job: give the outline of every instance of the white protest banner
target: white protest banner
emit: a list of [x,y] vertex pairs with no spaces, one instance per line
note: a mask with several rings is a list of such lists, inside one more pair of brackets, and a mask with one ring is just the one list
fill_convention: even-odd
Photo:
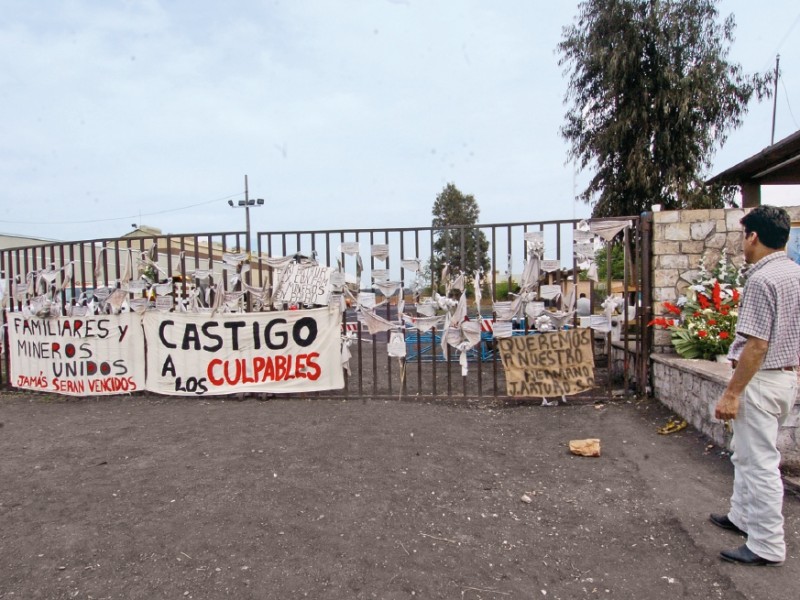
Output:
[[552,272],[560,270],[561,266],[561,261],[557,259],[553,259],[549,260],[542,260],[540,264],[540,269],[545,272]]
[[420,270],[421,266],[419,259],[415,258],[410,259],[406,258],[401,261],[401,265],[404,270],[415,272]]
[[357,299],[357,304],[364,307],[369,308],[375,308],[376,302],[376,294],[372,292],[359,292]]
[[282,303],[304,305],[317,305],[324,306],[328,304],[330,294],[332,289],[331,278],[334,269],[324,266],[293,263],[287,266],[281,273],[277,298],[272,299],[276,306]]
[[174,313],[166,315],[151,312],[144,315],[144,329],[148,341],[147,362],[148,373],[147,390],[163,394],[201,396],[251,392],[283,393],[320,391],[343,388],[344,384],[340,355],[340,312],[323,307],[318,309],[242,314],[203,315],[194,313]]
[[359,242],[342,242],[339,247],[340,252],[352,256],[359,254],[360,250]]
[[384,261],[388,258],[389,252],[389,244],[373,244],[371,247],[371,256],[379,260]]
[[543,243],[544,239],[544,231],[528,231],[523,234],[523,238],[526,242],[539,243]]
[[540,286],[539,297],[545,300],[553,300],[557,298],[561,295],[561,288],[559,284],[545,285],[544,284]]
[[372,269],[372,277],[375,282],[381,281],[385,281],[389,279],[390,273],[389,269]]
[[509,396],[524,397],[545,397],[573,395],[591,389],[594,385],[592,342],[592,334],[590,329],[579,328],[571,330],[498,339],[497,341],[506,378],[507,392]]
[[65,318],[38,319],[11,312],[8,319],[11,384],[19,388],[51,392],[76,396],[105,395],[124,393],[142,390],[145,386],[144,358],[145,346],[140,317],[133,313]]
[[340,290],[346,283],[346,278],[345,273],[338,271],[334,271],[331,275],[330,281],[332,288],[336,290]]

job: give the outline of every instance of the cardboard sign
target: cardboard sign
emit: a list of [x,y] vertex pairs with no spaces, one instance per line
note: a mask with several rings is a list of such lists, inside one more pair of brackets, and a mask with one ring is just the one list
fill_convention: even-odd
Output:
[[147,390],[163,394],[196,396],[254,392],[287,393],[341,389],[344,385],[340,356],[340,312],[326,308],[312,310],[239,314],[204,315],[193,313],[174,313],[167,315],[146,312],[143,322],[147,341]]
[[306,265],[294,263],[283,269],[280,276],[279,291],[274,302],[275,306],[279,306],[285,303],[292,305],[317,305],[324,306],[328,304],[329,299],[332,288],[331,277],[334,270],[328,267],[319,265]]
[[17,313],[8,314],[9,348],[11,363],[11,384],[19,388],[78,396],[109,395],[138,391],[145,388],[144,356],[144,336],[139,316],[133,313],[46,319],[30,318]]
[[504,368],[508,395],[516,397],[545,397],[573,395],[591,389],[594,385],[592,334],[590,329],[571,329],[573,330],[497,339],[502,363]]

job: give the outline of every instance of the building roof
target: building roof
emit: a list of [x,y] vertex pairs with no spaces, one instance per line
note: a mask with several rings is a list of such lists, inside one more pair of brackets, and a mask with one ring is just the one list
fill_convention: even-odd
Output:
[[767,147],[758,153],[709,179],[707,183],[733,184],[738,185],[750,184],[761,185],[783,185],[800,184],[800,129],[793,134]]

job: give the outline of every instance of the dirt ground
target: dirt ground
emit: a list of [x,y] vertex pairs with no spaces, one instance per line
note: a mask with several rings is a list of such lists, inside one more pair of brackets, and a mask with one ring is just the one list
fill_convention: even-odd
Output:
[[[266,401],[132,397],[70,399],[8,392],[0,397],[0,596],[5,599],[430,598],[479,599],[674,598],[783,600],[795,596],[800,568],[800,502],[787,494],[784,511],[790,556],[780,569],[747,568],[720,562],[718,550],[739,545],[742,539],[707,522],[709,511],[725,511],[732,473],[727,456],[691,429],[663,437],[655,432],[671,414],[651,400],[623,401],[601,405],[575,403],[551,407],[450,403],[279,398]],[[569,439],[600,437],[603,454],[598,458],[574,457],[566,450]]]

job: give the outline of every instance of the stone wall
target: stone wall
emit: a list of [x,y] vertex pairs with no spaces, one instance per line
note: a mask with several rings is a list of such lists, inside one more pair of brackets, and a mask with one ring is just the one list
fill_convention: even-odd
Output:
[[[652,372],[653,391],[656,398],[720,446],[729,448],[730,432],[726,430],[724,424],[713,417],[713,408],[727,385],[732,373],[731,365],[711,361],[682,359],[676,356],[662,355],[653,355]],[[797,428],[800,421],[800,402],[796,401],[791,416],[785,425],[779,430],[778,447],[782,455],[782,465],[793,472],[800,471],[800,447],[797,443]]]
[[[707,209],[659,212],[653,213],[652,255],[653,313],[657,317],[665,314],[663,302],[675,302],[698,275],[701,258],[705,255],[705,265],[710,269],[716,265],[722,252],[726,252],[731,261],[739,267],[743,261],[741,227],[739,221],[745,213],[745,209]],[[670,332],[660,329],[654,330],[653,353],[675,354],[670,342]],[[800,221],[800,206],[786,207],[793,222]]]

